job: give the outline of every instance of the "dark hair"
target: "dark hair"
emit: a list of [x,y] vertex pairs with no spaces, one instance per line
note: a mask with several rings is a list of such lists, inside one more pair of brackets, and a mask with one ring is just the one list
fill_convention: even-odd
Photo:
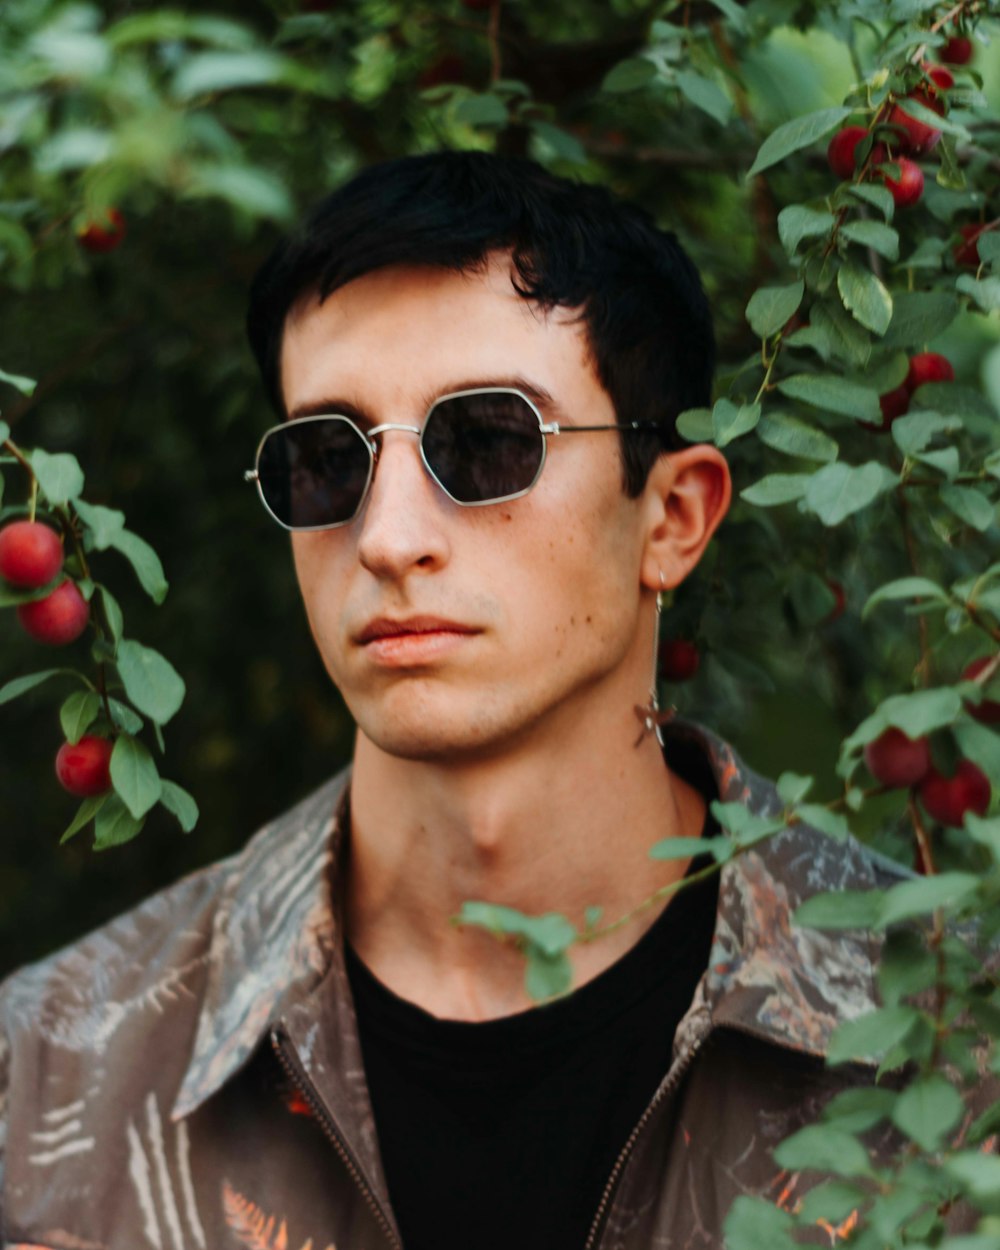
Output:
[[660,230],[643,210],[617,200],[603,188],[559,178],[530,160],[472,152],[446,151],[375,164],[320,202],[299,230],[280,243],[252,282],[247,323],[249,339],[272,403],[284,415],[280,373],[281,342],[287,315],[299,298],[315,293],[321,300],[356,277],[394,264],[427,264],[462,271],[476,270],[492,252],[510,251],[515,269],[517,293],[544,308],[563,306],[581,311],[599,381],[610,396],[619,420],[662,422],[663,432],[622,435],[625,491],[638,496],[659,453],[685,445],[674,427],[679,412],[708,404],[715,356],[710,310],[697,271],[672,233]]

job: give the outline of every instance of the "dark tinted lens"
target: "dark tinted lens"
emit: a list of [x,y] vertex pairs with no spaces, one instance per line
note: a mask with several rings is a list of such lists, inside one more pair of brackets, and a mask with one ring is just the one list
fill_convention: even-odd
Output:
[[270,433],[265,439],[258,457],[258,475],[261,491],[268,506],[282,523],[292,528],[314,528],[346,522],[353,517],[364,495],[370,473],[371,459],[367,444],[356,428],[344,417],[323,417],[298,419]]
[[515,394],[498,391],[460,395],[438,401],[427,418],[422,437],[423,452],[428,465],[445,490],[461,503],[481,503],[516,495],[529,489],[537,476],[544,454],[544,441],[535,412],[523,398]]

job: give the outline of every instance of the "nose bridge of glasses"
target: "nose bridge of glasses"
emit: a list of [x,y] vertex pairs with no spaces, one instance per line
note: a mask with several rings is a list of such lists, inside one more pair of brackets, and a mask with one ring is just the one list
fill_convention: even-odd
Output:
[[376,436],[392,430],[412,433],[420,437],[422,432],[421,427],[402,423],[383,423],[364,431],[364,436],[371,446],[373,451],[377,454],[378,448],[375,442]]

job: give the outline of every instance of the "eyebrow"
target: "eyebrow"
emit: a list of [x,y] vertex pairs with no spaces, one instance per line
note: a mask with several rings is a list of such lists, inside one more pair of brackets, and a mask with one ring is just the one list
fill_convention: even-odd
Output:
[[[479,389],[512,389],[520,391],[541,409],[557,417],[562,415],[558,404],[549,391],[521,375],[503,377],[465,378],[448,383],[423,397],[423,406],[425,413],[436,400],[448,394]],[[341,397],[329,396],[297,405],[288,413],[288,420],[321,415],[342,415],[350,418],[362,426],[378,424],[372,416],[356,403]]]

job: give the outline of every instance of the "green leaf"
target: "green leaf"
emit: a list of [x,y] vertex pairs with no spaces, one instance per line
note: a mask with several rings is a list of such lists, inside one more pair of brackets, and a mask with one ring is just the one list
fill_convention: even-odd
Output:
[[851,184],[847,189],[848,194],[874,207],[881,212],[884,219],[889,222],[893,219],[895,208],[895,202],[889,189],[883,185],[872,183]]
[[957,872],[943,872],[933,876],[905,882],[888,889],[882,904],[876,926],[885,929],[891,924],[918,916],[929,915],[939,908],[958,908],[975,894],[980,884],[979,876],[971,873]]
[[237,52],[215,51],[191,54],[184,60],[173,81],[172,93],[176,99],[184,101],[203,94],[249,87],[257,87],[281,82],[287,66],[283,58],[265,50],[248,50]]
[[462,904],[459,916],[459,924],[481,926],[496,935],[510,936],[527,940],[548,956],[555,956],[565,952],[577,937],[577,929],[560,913],[547,913],[541,916],[533,916],[505,906],[475,901],[467,901]]
[[65,504],[82,493],[84,486],[84,474],[75,456],[68,453],[50,454],[41,449],[35,449],[28,457],[39,484],[40,490],[51,504],[56,505]]
[[508,108],[503,99],[493,94],[487,93],[478,95],[471,95],[461,99],[456,104],[454,110],[455,117],[458,122],[473,127],[500,128],[508,123]]
[[840,229],[840,235],[850,241],[872,249],[891,261],[897,260],[899,253],[899,237],[897,231],[885,224],[871,220],[846,222]]
[[878,393],[870,388],[856,384],[838,376],[823,374],[795,374],[778,381],[777,388],[782,394],[820,409],[875,423],[882,419]]
[[142,830],[145,818],[134,818],[118,795],[113,792],[106,796],[106,801],[96,815],[94,849],[99,851],[130,841]]
[[849,516],[868,506],[896,481],[878,462],[871,461],[861,466],[852,466],[838,462],[825,466],[812,476],[806,488],[805,503],[827,526],[836,526]]
[[903,291],[894,293],[892,319],[883,340],[886,347],[921,348],[924,344],[942,334],[951,324],[959,312],[959,301],[952,295],[943,291],[920,292],[909,292]]
[[759,403],[736,405],[724,398],[717,401],[712,411],[713,440],[719,448],[724,447],[739,437],[753,430],[760,417],[762,407]]
[[[688,409],[677,418],[676,427],[681,436],[692,443],[712,443],[714,435],[712,411],[706,408]],[[1000,474],[1000,464],[998,464],[998,474]]]
[[741,1195],[732,1203],[724,1223],[724,1239],[725,1250],[795,1250],[796,1243],[793,1238],[793,1219],[789,1213],[766,1199]]
[[792,922],[795,926],[829,930],[871,929],[878,917],[884,892],[879,890],[852,891],[846,890],[833,893],[818,894],[800,904],[793,914]]
[[178,821],[184,833],[190,832],[195,826],[199,817],[199,810],[196,802],[190,794],[176,783],[163,779],[161,783],[160,802]]
[[845,816],[819,804],[800,804],[796,810],[796,814],[807,824],[819,830],[828,836],[839,841],[846,840],[850,833],[849,825]]
[[883,702],[854,732],[844,743],[844,749],[851,751],[875,739],[888,727],[894,726],[903,730],[912,740],[949,725],[958,718],[962,710],[962,702],[958,693],[949,686],[892,696]]
[[911,576],[898,579],[883,585],[870,595],[863,608],[861,615],[863,620],[867,618],[873,608],[882,602],[904,599],[929,598],[946,604],[950,601],[946,591],[936,583],[924,577]]
[[852,1133],[864,1132],[874,1127],[889,1117],[897,1097],[894,1091],[872,1087],[861,1086],[856,1088],[847,1089],[836,1095],[824,1106],[822,1114],[824,1120]]
[[768,507],[779,505],[799,499],[804,495],[810,476],[806,474],[772,474],[767,476],[740,492],[740,497],[755,506]]
[[123,617],[121,609],[117,601],[111,593],[105,586],[101,585],[97,588],[101,599],[106,621],[113,641],[115,645],[121,640],[123,628]]
[[815,783],[815,777],[802,775],[787,770],[779,776],[776,783],[778,794],[786,806],[793,806],[800,802],[808,793]]
[[980,491],[972,487],[953,485],[943,485],[938,492],[941,500],[958,518],[980,532],[985,532],[993,524],[996,514],[995,504]]
[[745,804],[738,802],[721,802],[716,800],[711,802],[710,807],[711,813],[736,843],[736,849],[746,848],[785,828],[783,818],[766,818],[751,811]]
[[84,799],[70,824],[60,838],[60,845],[67,841],[93,820],[109,798],[109,793],[93,796]]
[[83,523],[90,529],[94,548],[98,550],[104,550],[110,547],[113,537],[124,528],[125,515],[120,511],[89,503],[80,499],[75,499],[73,508]]
[[827,135],[852,113],[852,109],[845,107],[835,107],[821,110],[800,116],[780,126],[770,134],[761,146],[747,176],[751,177],[774,165],[793,153],[811,145]]
[[570,962],[565,953],[549,954],[530,943],[526,950],[525,988],[528,995],[534,1002],[544,1002],[568,992],[572,984],[572,970]]
[[951,417],[967,417],[980,418],[985,421],[996,422],[1000,415],[988,398],[980,390],[951,382],[925,384],[913,392],[913,403],[921,408],[940,411]]
[[847,261],[838,271],[837,286],[844,304],[847,309],[862,326],[881,336],[885,334],[891,321],[893,306],[892,296],[874,272]]
[[657,76],[656,68],[651,61],[643,57],[636,57],[624,60],[615,65],[606,75],[601,85],[601,90],[611,93],[621,93],[633,91],[646,86]]
[[780,287],[763,287],[754,292],[748,303],[746,310],[746,319],[756,334],[763,339],[768,338],[784,326],[800,306],[804,293],[804,283],[800,281],[789,285]]
[[935,111],[930,109],[914,95],[909,95],[901,105],[906,114],[931,127],[945,134],[950,134],[965,142],[970,142],[971,136],[967,128],[954,121],[946,115],[939,114]]
[[668,837],[657,842],[649,849],[649,857],[658,860],[674,860],[697,856],[703,854],[711,854],[718,864],[726,862],[732,857],[735,848],[729,838],[724,836],[717,836],[708,838],[696,837]]
[[183,193],[190,198],[221,198],[237,209],[257,217],[282,222],[289,220],[293,214],[292,200],[284,183],[271,172],[257,167],[235,165],[202,165],[193,170]]
[[78,691],[70,695],[64,702],[60,710],[60,721],[64,736],[69,743],[76,744],[101,713],[102,703],[99,694],[89,691]]
[[961,274],[956,281],[956,289],[970,296],[981,309],[986,312],[1000,311],[1000,278],[994,276],[980,279],[975,278],[968,274]]
[[824,210],[818,210],[799,205],[792,205],[785,208],[779,213],[777,221],[780,240],[789,256],[793,256],[800,243],[805,239],[827,235],[832,229],[836,221],[834,215]]
[[59,675],[67,675],[75,677],[79,680],[83,680],[82,675],[71,669],[63,668],[55,668],[13,679],[0,687],[0,706],[20,696],[53,677]]
[[870,1174],[872,1170],[867,1150],[854,1135],[832,1125],[817,1124],[807,1126],[783,1140],[773,1152],[775,1161],[782,1167],[793,1171],[810,1169],[842,1176],[858,1176]]
[[957,448],[949,447],[939,450],[916,453],[914,458],[941,473],[950,480],[954,479],[960,471],[960,458]]
[[564,129],[543,120],[532,120],[530,124],[533,132],[551,151],[559,159],[575,164],[585,164],[588,158],[586,150],[578,138]]
[[892,1115],[892,1122],[925,1151],[932,1152],[938,1149],[945,1136],[961,1119],[964,1109],[963,1100],[951,1083],[940,1074],[932,1074],[915,1081],[898,1097]]
[[130,531],[124,529],[112,532],[108,545],[123,554],[131,565],[142,587],[156,604],[161,604],[166,597],[168,586],[160,560],[153,548],[144,540]]
[[756,427],[757,437],[768,447],[794,457],[829,462],[836,460],[839,453],[839,446],[833,438],[821,430],[787,414],[777,412],[763,414]]
[[833,1034],[828,1047],[827,1062],[832,1066],[845,1062],[866,1060],[875,1061],[904,1040],[921,1021],[921,1015],[915,1008],[904,1005],[880,1008],[839,1025]]
[[1000,736],[986,725],[972,720],[955,725],[952,731],[961,755],[976,764],[991,778],[1000,778]]
[[975,1151],[962,1151],[945,1158],[942,1164],[943,1168],[950,1176],[968,1189],[975,1200],[993,1200],[1000,1197],[1000,1158]]
[[124,703],[114,698],[109,698],[109,703],[116,726],[128,734],[134,735],[141,731],[144,723],[141,717],[136,714],[134,710]]
[[169,662],[155,650],[146,647],[133,640],[123,639],[119,645],[116,663],[127,695],[137,709],[161,725],[167,723],[180,708],[185,694],[185,686],[181,677]]
[[721,125],[725,125],[729,120],[732,113],[732,103],[718,85],[711,80],[691,71],[684,70],[677,72],[675,82],[685,97],[695,106],[710,116]]
[[855,367],[866,367],[872,354],[872,342],[867,331],[846,311],[839,300],[828,299],[814,304],[811,311],[811,328],[824,339],[827,349],[827,354]]
[[162,786],[154,760],[144,744],[129,735],[120,735],[116,741],[112,752],[110,764],[111,778],[115,790],[135,818],[143,817],[161,798]]
[[896,418],[891,425],[891,435],[896,444],[905,455],[914,455],[924,451],[937,433],[954,433],[962,428],[962,420],[954,416],[943,416],[939,413],[927,411],[915,411]]
[[[0,368],[0,383],[4,383],[13,387],[26,397],[31,397],[37,385],[37,380],[26,376],[10,373]],[[9,427],[3,437],[5,440],[9,435]]]

